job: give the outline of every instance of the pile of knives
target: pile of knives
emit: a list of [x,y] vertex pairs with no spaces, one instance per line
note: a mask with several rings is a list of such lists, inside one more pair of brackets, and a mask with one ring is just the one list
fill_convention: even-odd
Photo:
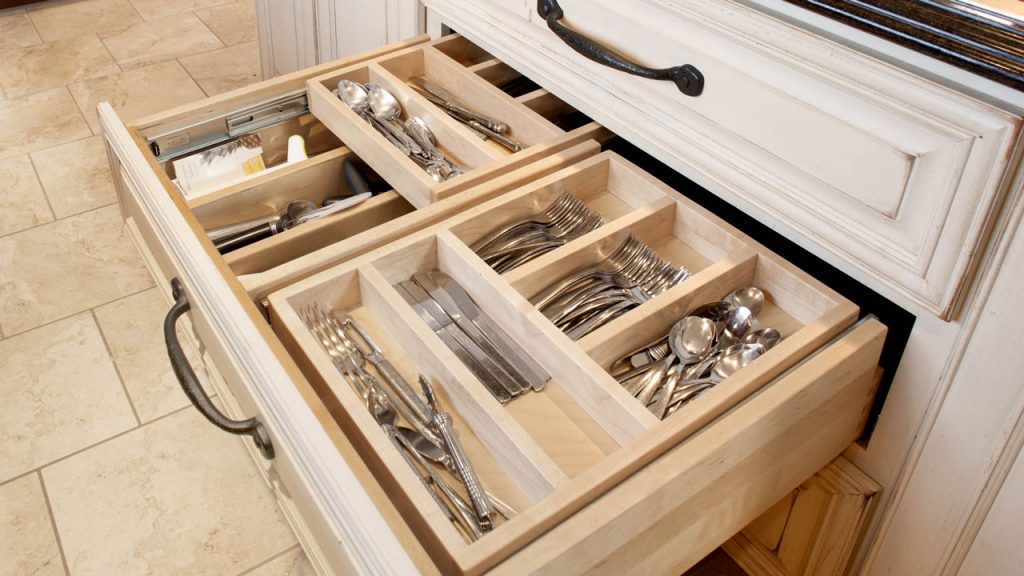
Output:
[[521,150],[525,147],[510,135],[508,124],[479,113],[465,106],[452,94],[437,83],[422,76],[415,76],[411,78],[413,88],[433,104],[441,108],[452,117],[468,127],[484,140],[492,140],[514,153]]
[[534,360],[487,315],[480,308],[463,288],[444,272],[415,273],[411,279],[396,284],[395,288],[420,317],[442,340],[500,403],[504,404],[530,390],[541,391],[549,377],[542,367]]

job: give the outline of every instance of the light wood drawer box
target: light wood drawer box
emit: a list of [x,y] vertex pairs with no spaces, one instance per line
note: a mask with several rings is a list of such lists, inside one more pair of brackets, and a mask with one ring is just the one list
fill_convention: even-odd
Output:
[[[226,257],[217,256],[202,230],[257,204],[266,214],[286,199],[326,196],[337,182],[337,166],[352,152],[317,126],[326,119],[303,115],[286,129],[307,125],[311,142],[323,142],[322,154],[190,204],[177,194],[148,139],[317,83],[316,78],[390,62],[424,48],[419,40],[292,75],[124,126],[107,105],[99,109],[127,225],[158,280],[180,279],[191,307],[190,320],[205,357],[222,382],[229,416],[257,418],[271,439],[275,455],[265,470],[314,565],[324,573],[566,573],[680,572],[706,555],[841,452],[859,434],[874,392],[874,373],[886,329],[872,318],[857,322],[857,307],[613,153],[597,154],[601,129],[591,123],[534,143],[529,149],[477,168],[483,181],[460,190],[425,190],[437,201],[415,211],[395,191],[379,196],[359,210],[304,230],[300,227]],[[350,392],[336,386],[337,374],[298,322],[294,309],[312,298],[355,310],[388,347],[403,346],[401,371],[420,370],[452,386],[442,392],[454,407],[466,443],[485,478],[523,512],[482,540],[468,545],[439,516]],[[772,295],[766,321],[776,323],[788,337],[763,358],[662,423],[619,387],[605,369],[613,357],[655,335],[690,307],[753,282]],[[545,392],[503,407],[480,393],[477,382],[394,295],[390,283],[436,266],[456,277],[554,376]],[[630,233],[642,238],[664,257],[692,269],[693,277],[574,344],[525,300],[548,276],[590,262]],[[483,266],[465,246],[487,230],[545,205],[561,190],[569,190],[604,214],[608,224],[503,277]],[[513,73],[460,38],[446,38],[432,47],[480,79],[497,82]],[[563,115],[567,106],[537,90],[512,103],[539,111],[535,119]],[[389,181],[403,178],[385,164],[376,167]],[[268,323],[259,304],[266,297],[273,303]]]
[[951,318],[1010,181],[1003,176],[1011,164],[1022,118],[920,77],[737,2],[717,0],[656,1],[559,0],[564,25],[644,65],[659,68],[692,64],[704,75],[704,89],[698,97],[685,96],[670,82],[638,78],[588,60],[561,41],[537,11],[551,0],[530,1],[530,22],[501,16],[489,4],[459,0],[425,0],[444,22],[482,43],[495,54],[598,121],[743,210],[756,210],[817,255],[848,263],[938,316]]

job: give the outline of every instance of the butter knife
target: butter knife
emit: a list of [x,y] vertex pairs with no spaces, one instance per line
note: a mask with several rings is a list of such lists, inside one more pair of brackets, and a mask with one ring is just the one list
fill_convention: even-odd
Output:
[[[418,273],[413,275],[413,280],[429,293],[429,294],[452,319],[457,326],[461,329],[510,374],[522,390],[531,388],[533,384],[526,376],[524,363],[520,357],[499,339],[488,337],[474,321],[466,308],[461,307],[468,302],[457,302],[450,293],[441,287],[434,279],[434,274]],[[468,306],[477,317],[482,314],[476,306],[470,301]],[[446,279],[451,280],[448,276],[442,274]],[[449,283],[454,285],[454,280]]]
[[462,105],[455,96],[436,83],[422,76],[416,76],[411,79],[416,85],[440,100],[434,103],[469,120],[474,120],[496,133],[504,133],[508,131],[508,124],[475,112]]
[[[398,292],[430,328],[477,378],[500,403],[505,404],[513,397],[510,392],[496,380],[492,373],[491,369],[501,373],[500,368],[492,362],[490,368],[483,363],[490,360],[485,353],[473,344],[458,328],[451,324],[441,324],[420,302],[421,297],[430,300],[428,295],[412,282],[407,281],[394,285]],[[469,350],[475,348],[475,353]],[[408,289],[415,289],[411,293]]]
[[542,390],[550,376],[539,364],[484,312],[479,308],[464,288],[448,275],[436,270],[429,275],[443,291],[449,294],[465,315],[484,332],[487,337],[498,346],[502,348],[503,354],[507,353],[510,360],[514,358],[523,371],[524,376],[535,391]]

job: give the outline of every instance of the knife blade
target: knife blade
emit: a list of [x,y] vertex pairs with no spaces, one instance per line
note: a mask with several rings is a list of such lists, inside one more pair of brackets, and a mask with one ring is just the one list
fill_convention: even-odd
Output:
[[434,302],[428,294],[411,281],[404,281],[395,285],[396,290],[417,313],[421,318],[442,340],[445,344],[470,370],[499,402],[504,404],[511,400],[513,396],[507,388],[497,378],[494,374],[503,374],[502,370],[460,330],[452,323],[443,310],[437,309],[447,322],[443,324],[426,306],[426,301]]
[[466,107],[460,103],[457,97],[435,82],[422,76],[414,76],[411,79],[416,85],[443,101],[437,104],[460,115],[476,121],[497,133],[503,134],[508,131],[508,124],[478,113]]
[[478,307],[472,298],[461,285],[448,275],[436,270],[429,275],[441,289],[449,294],[455,303],[470,320],[480,328],[489,339],[502,349],[503,354],[507,353],[510,360],[514,358],[531,387],[536,391],[541,391],[550,376],[537,362],[485,313]]
[[436,282],[427,273],[417,273],[412,276],[413,281],[426,291],[430,296],[455,323],[458,327],[494,360],[501,366],[504,371],[511,376],[519,391],[529,389],[532,385],[522,374],[521,368],[514,363],[515,358],[509,358],[508,350],[502,350],[484,334],[476,324],[472,322],[449,294],[440,288]]

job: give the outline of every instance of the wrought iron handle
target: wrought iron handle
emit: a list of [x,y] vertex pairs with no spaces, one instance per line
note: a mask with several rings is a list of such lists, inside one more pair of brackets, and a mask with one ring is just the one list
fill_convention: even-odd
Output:
[[595,42],[586,36],[568,28],[559,21],[564,17],[564,13],[556,0],[538,0],[537,5],[538,14],[545,19],[548,27],[566,44],[584,56],[596,62],[627,73],[645,78],[657,80],[668,80],[674,82],[682,93],[689,96],[698,96],[702,93],[704,85],[704,77],[697,68],[689,64],[668,68],[658,69],[642,66],[620,54]]
[[183,390],[194,406],[205,418],[220,429],[233,434],[251,436],[257,447],[266,459],[273,459],[275,454],[272,442],[264,426],[255,418],[238,421],[228,418],[215,406],[200,384],[178,339],[175,328],[177,320],[191,309],[187,296],[179,279],[175,278],[171,280],[172,292],[175,302],[165,318],[163,327],[166,346],[172,368]]

